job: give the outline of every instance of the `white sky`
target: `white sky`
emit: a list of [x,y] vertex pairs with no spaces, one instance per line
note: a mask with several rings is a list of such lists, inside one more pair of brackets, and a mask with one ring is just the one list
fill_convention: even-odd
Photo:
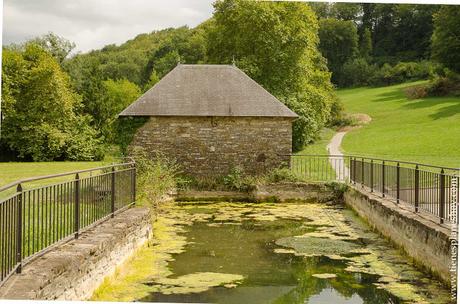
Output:
[[92,49],[97,49],[112,43],[119,44],[135,37],[136,35],[170,27],[176,27],[186,25],[193,27],[211,17],[213,10],[212,4],[214,0],[3,0],[3,44],[19,43],[34,37],[51,32],[56,34],[76,43],[76,50],[85,52]]

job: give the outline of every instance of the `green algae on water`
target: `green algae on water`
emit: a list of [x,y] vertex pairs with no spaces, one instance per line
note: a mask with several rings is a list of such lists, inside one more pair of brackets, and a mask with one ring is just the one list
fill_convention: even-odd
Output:
[[435,280],[428,278],[383,239],[373,232],[349,210],[330,204],[308,203],[271,204],[231,203],[220,202],[196,203],[181,202],[163,206],[154,224],[152,241],[142,247],[96,290],[92,300],[119,301],[203,302],[246,303],[256,303],[262,299],[266,303],[308,303],[310,297],[320,294],[323,290],[333,290],[336,297],[346,299],[354,295],[362,299],[364,303],[449,303],[449,293]]

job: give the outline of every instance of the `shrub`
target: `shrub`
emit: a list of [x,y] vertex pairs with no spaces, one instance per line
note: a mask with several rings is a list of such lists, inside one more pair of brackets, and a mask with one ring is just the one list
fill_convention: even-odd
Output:
[[131,155],[136,162],[136,167],[138,175],[137,183],[140,195],[139,196],[141,203],[145,203],[148,205],[157,205],[161,198],[176,187],[176,176],[180,173],[179,166],[173,161],[158,153],[151,157],[150,157],[143,148],[135,147],[131,153]]
[[266,176],[265,181],[269,183],[286,182],[298,182],[302,180],[295,174],[294,174],[290,168],[276,168],[269,172]]
[[418,99],[426,97],[428,94],[427,86],[425,85],[419,85],[417,86],[413,86],[405,88],[404,91],[405,94],[408,99]]
[[437,77],[428,85],[427,90],[427,94],[431,96],[445,96],[449,95],[460,96],[460,75],[448,74],[448,76],[441,77]]
[[222,183],[229,189],[239,191],[247,191],[251,189],[254,185],[253,182],[253,178],[250,177],[245,175],[243,169],[237,166],[237,167],[232,168],[228,174],[222,177]]
[[377,67],[368,63],[365,59],[361,58],[355,58],[357,59],[350,60],[345,63],[342,68],[341,75],[339,79],[339,86],[343,87],[358,86],[365,86],[369,84],[369,80],[374,76],[375,71]]
[[338,202],[343,202],[345,192],[346,192],[349,186],[345,183],[333,182],[326,184],[326,188],[327,187],[334,193],[335,201]]
[[422,80],[434,77],[438,75],[443,73],[440,65],[429,61],[423,61],[419,62],[400,62],[393,66],[386,63],[370,78],[370,85],[387,85],[405,82],[407,81]]
[[119,117],[114,124],[114,143],[120,146],[120,150],[123,155],[126,155],[128,152],[128,146],[132,141],[137,130],[139,128],[145,124],[149,119],[145,117]]

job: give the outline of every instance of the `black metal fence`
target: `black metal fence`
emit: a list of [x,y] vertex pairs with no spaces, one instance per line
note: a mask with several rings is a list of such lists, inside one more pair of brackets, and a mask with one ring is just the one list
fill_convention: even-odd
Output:
[[292,172],[308,180],[315,181],[346,181],[349,175],[350,161],[349,157],[338,155],[315,155],[291,155],[291,162],[290,164]]
[[451,216],[450,212],[453,201],[452,185],[459,185],[459,175],[460,169],[434,166],[415,163],[356,156],[326,155],[291,155],[291,170],[296,174],[311,181],[339,181],[348,182],[367,191],[376,193],[399,204],[404,203],[413,208],[414,213],[423,211],[436,217],[440,223],[451,222]]
[[[126,163],[67,173],[34,178],[18,181],[0,188],[0,194],[16,189],[15,192],[5,197],[0,196],[0,285],[15,271],[20,272],[22,265],[32,258],[45,252],[53,245],[73,238],[77,238],[81,232],[114,215],[134,202],[136,194],[136,170],[134,162]],[[46,183],[58,177],[67,180],[51,183]],[[27,186],[31,182],[42,184],[38,186]]]

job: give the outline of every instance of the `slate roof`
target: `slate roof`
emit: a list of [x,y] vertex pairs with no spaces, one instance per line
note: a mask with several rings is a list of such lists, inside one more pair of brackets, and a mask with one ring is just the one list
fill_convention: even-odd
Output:
[[209,65],[199,64],[195,65],[179,64],[141,97],[121,112],[118,116],[217,116],[284,117],[297,118],[297,115],[238,68],[232,65]]

